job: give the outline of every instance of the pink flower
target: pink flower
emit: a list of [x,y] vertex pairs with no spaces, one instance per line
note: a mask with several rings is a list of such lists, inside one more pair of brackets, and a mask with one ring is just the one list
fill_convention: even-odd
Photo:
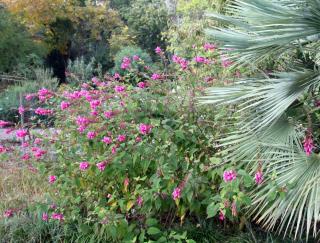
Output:
[[91,109],[95,110],[97,107],[101,105],[101,101],[99,100],[92,100],[91,102],[90,100],[90,105]]
[[89,167],[89,163],[85,161],[86,162],[81,162],[79,165],[79,169],[83,171],[87,170]]
[[19,106],[18,111],[19,114],[22,115],[24,114],[25,110],[26,109],[22,106]]
[[52,213],[51,218],[56,220],[63,221],[64,219],[64,215],[60,213]]
[[219,219],[220,221],[224,221],[225,220],[225,216],[223,212],[221,210],[219,214]]
[[116,91],[114,92],[120,93],[125,92],[126,89],[125,86],[117,86],[119,85],[115,86],[114,90]]
[[90,124],[90,120],[86,117],[78,116],[76,119],[76,123],[78,126],[82,126],[85,127]]
[[129,178],[126,177],[124,180],[124,187],[128,187],[129,185]]
[[261,184],[263,180],[264,179],[263,174],[261,171],[257,171],[255,175],[255,180],[256,184]]
[[304,150],[307,156],[310,156],[312,152],[312,151],[315,147],[313,143],[313,141],[311,137],[312,136],[307,136],[304,141]]
[[53,98],[53,93],[50,91],[44,88],[40,89],[38,92],[38,96],[40,101],[44,101],[51,98],[52,96]]
[[16,131],[16,136],[19,138],[24,138],[26,135],[27,137],[28,131],[25,129],[20,129]]
[[130,68],[131,66],[131,62],[130,58],[126,57],[124,57],[121,64],[121,69],[125,70]]
[[41,108],[40,107],[36,109],[35,112],[36,114],[41,115],[49,115],[53,114],[53,110]]
[[113,77],[116,79],[120,79],[121,78],[120,74],[116,72],[117,73],[114,73]]
[[32,149],[33,153],[34,156],[38,159],[39,159],[48,152],[39,148],[36,147]]
[[176,200],[180,198],[181,196],[181,189],[178,187],[177,187],[173,190],[172,195],[173,200]]
[[26,100],[29,101],[33,99],[36,95],[34,94],[27,94],[25,97]]
[[137,204],[140,208],[143,204],[143,198],[139,195],[136,201]]
[[146,82],[140,82],[136,85],[140,88],[143,89],[147,87],[147,86]]
[[91,140],[94,139],[97,135],[98,134],[94,131],[89,131],[87,134],[87,138]]
[[205,58],[201,56],[196,56],[194,59],[195,62],[199,63],[203,63],[204,62],[206,58]]
[[29,143],[28,142],[24,142],[20,145],[24,148],[25,148],[29,147]]
[[232,61],[229,60],[226,56],[222,55],[221,58],[221,62],[223,67],[226,68],[232,65]]
[[157,54],[161,54],[162,52],[162,50],[158,45],[155,49],[155,53]]
[[115,154],[117,151],[117,149],[114,145],[112,148],[112,154]]
[[105,136],[104,138],[103,136],[102,142],[103,142],[107,144],[111,144],[112,142],[112,141],[111,137],[109,137]]
[[106,162],[101,162],[96,164],[97,168],[101,171],[104,171],[106,166]]
[[13,216],[13,212],[14,213],[13,209],[7,209],[6,211],[5,209],[4,216],[6,218],[14,217]]
[[159,74],[155,73],[153,75],[152,73],[151,79],[154,80],[159,80],[163,77]]
[[22,160],[26,161],[30,159],[30,155],[27,153],[26,153],[22,156]]
[[0,120],[0,126],[1,128],[9,125],[13,123],[10,122],[8,122],[6,121]]
[[35,138],[34,143],[35,144],[40,144],[42,141],[43,140],[39,138]]
[[95,85],[99,86],[100,85],[100,81],[97,77],[93,77],[91,80]]
[[126,138],[126,135],[122,135],[124,134],[120,135],[119,135],[117,139],[119,142],[125,142]]
[[70,102],[62,101],[60,105],[61,110],[64,110],[70,107],[71,105],[71,103]]
[[3,153],[5,153],[7,150],[4,146],[0,144],[0,154]]
[[46,213],[42,213],[42,220],[44,221],[48,221],[48,214]]
[[175,55],[174,54],[172,58],[173,62],[174,62],[180,65],[180,67],[184,70],[188,68],[188,61],[185,59]]
[[49,183],[52,184],[56,181],[57,177],[54,175],[50,175],[48,179]]
[[140,124],[139,126],[139,130],[141,134],[145,135],[150,133],[152,128],[152,126],[150,125],[144,124]]
[[227,171],[226,170],[223,174],[223,178],[225,182],[230,182],[234,180],[235,180],[237,175],[235,171],[231,170]]
[[139,137],[136,137],[135,141],[138,143],[142,141],[142,138],[138,136]]
[[141,58],[137,55],[135,55],[132,57],[134,61],[139,61],[140,59]]
[[111,119],[112,118],[114,114],[113,111],[106,111],[105,113],[104,111],[104,116],[109,119]]
[[209,43],[205,43],[204,46],[203,46],[206,51],[214,51],[216,48],[217,47],[213,44]]

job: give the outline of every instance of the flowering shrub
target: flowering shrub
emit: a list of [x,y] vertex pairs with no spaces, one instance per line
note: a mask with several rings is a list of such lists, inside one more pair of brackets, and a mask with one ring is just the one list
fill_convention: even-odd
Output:
[[[198,217],[212,217],[218,214],[221,220],[229,219],[235,222],[241,214],[241,208],[251,202],[245,191],[254,185],[254,177],[241,170],[226,168],[215,148],[217,135],[228,130],[225,126],[218,127],[223,117],[229,114],[226,110],[213,111],[195,105],[194,97],[202,92],[204,86],[212,85],[212,74],[224,68],[224,64],[216,60],[219,54],[214,52],[214,46],[207,44],[199,48],[198,56],[191,60],[173,55],[172,73],[167,70],[155,73],[145,72],[132,68],[128,72],[131,76],[146,77],[139,82],[133,82],[119,75],[106,75],[104,79],[95,77],[77,88],[63,87],[56,94],[43,88],[36,94],[42,107],[38,108],[36,114],[55,117],[55,132],[53,137],[44,136],[32,140],[21,155],[27,161],[31,160],[30,153],[39,162],[50,150],[56,152],[56,162],[53,167],[37,162],[38,170],[44,174],[50,189],[49,205],[41,207],[42,220],[68,223],[75,222],[82,227],[93,225],[106,233],[110,239],[119,240],[130,237],[139,236],[140,242],[145,238],[157,240],[163,237],[159,227],[170,228],[175,222],[194,221]],[[15,133],[20,140],[30,134],[28,130],[20,129]],[[156,52],[164,64],[169,63],[161,49],[156,47]],[[257,184],[263,183],[262,174],[256,175]],[[130,66],[130,62],[125,58],[123,66]],[[180,74],[178,80],[174,74]]]

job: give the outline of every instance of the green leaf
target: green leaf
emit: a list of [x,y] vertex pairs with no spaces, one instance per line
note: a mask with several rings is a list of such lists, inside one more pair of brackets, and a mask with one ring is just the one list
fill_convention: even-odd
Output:
[[207,210],[207,218],[210,218],[215,216],[218,212],[220,207],[219,208],[219,204],[212,203],[208,205]]
[[150,235],[155,235],[161,233],[160,229],[159,229],[155,227],[150,227],[149,229],[148,227],[147,233]]

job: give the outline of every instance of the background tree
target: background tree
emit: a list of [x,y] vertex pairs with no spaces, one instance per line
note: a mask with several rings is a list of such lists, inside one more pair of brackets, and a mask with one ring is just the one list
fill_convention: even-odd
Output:
[[8,72],[17,71],[18,69],[22,69],[29,64],[32,65],[35,59],[39,60],[42,55],[44,54],[42,48],[36,43],[33,40],[27,31],[25,27],[20,24],[9,14],[5,8],[0,7],[0,50],[1,54],[0,59],[0,72]]

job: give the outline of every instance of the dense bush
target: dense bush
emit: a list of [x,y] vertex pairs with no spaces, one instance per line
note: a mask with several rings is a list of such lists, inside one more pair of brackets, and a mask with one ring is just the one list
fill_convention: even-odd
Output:
[[[141,243],[146,239],[163,242],[187,239],[187,235],[170,231],[175,225],[187,222],[194,224],[201,223],[205,217],[211,218],[218,215],[221,221],[227,220],[236,224],[244,225],[245,221],[242,209],[251,202],[246,192],[256,187],[253,178],[243,170],[236,172],[236,168],[225,164],[221,156],[217,156],[216,139],[221,133],[230,132],[227,126],[220,126],[222,118],[229,115],[230,111],[222,109],[214,111],[209,108],[196,106],[195,97],[201,94],[204,88],[213,85],[212,75],[216,75],[226,68],[225,62],[214,61],[219,55],[212,44],[193,47],[197,54],[194,59],[188,60],[178,56],[173,56],[173,65],[167,66],[168,62],[165,58],[165,54],[160,48],[156,48],[156,52],[164,64],[165,69],[152,74],[148,72],[143,74],[146,79],[136,84],[125,76],[107,76],[100,80],[95,77],[75,89],[64,85],[57,94],[43,88],[35,95],[39,97],[41,108],[37,110],[40,115],[55,115],[55,128],[57,132],[54,138],[42,136],[42,145],[54,143],[46,148],[30,148],[22,152],[16,150],[16,156],[22,156],[28,160],[35,158],[39,161],[51,150],[56,151],[56,163],[52,166],[37,162],[38,169],[50,181],[50,198],[40,207],[38,212],[51,222],[57,220],[70,225],[76,225],[82,230],[103,236],[105,240],[120,242],[131,239],[138,239]],[[139,69],[132,67],[126,71],[132,76],[142,74]],[[29,132],[20,129],[17,133],[17,137],[25,137]],[[224,85],[216,80],[216,85]]]

